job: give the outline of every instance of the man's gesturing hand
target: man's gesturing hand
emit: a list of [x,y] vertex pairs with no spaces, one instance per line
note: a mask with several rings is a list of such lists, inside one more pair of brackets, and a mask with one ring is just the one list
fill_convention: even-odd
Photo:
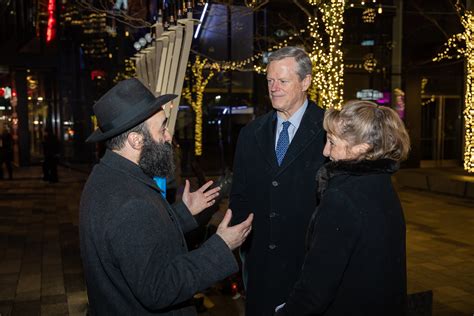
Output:
[[182,197],[184,203],[190,211],[193,216],[198,214],[205,209],[211,206],[215,203],[215,199],[219,196],[220,187],[216,187],[212,189],[208,190],[213,183],[213,181],[209,181],[197,190],[193,192],[190,192],[190,184],[189,180],[185,180],[185,186],[184,191]]
[[247,219],[243,222],[237,225],[229,226],[232,216],[232,210],[228,209],[223,219],[218,228],[216,233],[221,237],[231,250],[233,250],[240,246],[245,240],[250,233],[252,228],[253,214],[250,214]]

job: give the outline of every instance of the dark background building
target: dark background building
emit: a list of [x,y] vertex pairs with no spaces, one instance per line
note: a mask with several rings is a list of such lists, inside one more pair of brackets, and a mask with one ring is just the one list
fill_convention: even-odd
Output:
[[[94,127],[92,105],[116,81],[133,73],[129,58],[135,53],[133,43],[150,31],[149,25],[155,22],[159,14],[156,1],[130,0],[128,11],[100,7],[104,1],[44,0],[2,0],[0,4],[0,87],[10,87],[13,95],[0,103],[0,125],[13,128],[16,147],[16,163],[22,165],[38,162],[42,156],[41,142],[45,129],[51,129],[62,145],[62,162],[92,162],[97,158],[95,146],[83,143]],[[370,0],[346,2],[343,49],[345,66],[344,81],[344,99],[365,98],[396,108],[404,107],[403,117],[409,129],[413,144],[412,154],[407,166],[462,166],[464,133],[463,126],[464,61],[460,59],[435,63],[433,59],[451,35],[462,32],[462,26],[453,1],[445,0],[430,1]],[[206,88],[205,99],[204,153],[200,162],[204,170],[216,173],[231,167],[235,141],[241,127],[252,118],[270,109],[264,74],[249,71],[253,64],[264,66],[266,55],[258,55],[285,40],[291,45],[309,44],[307,35],[291,36],[307,26],[308,18],[304,11],[292,1],[275,0],[258,7],[264,1],[211,1],[203,17],[202,28],[193,43],[193,52],[214,61],[238,62],[253,56],[259,57],[239,69],[218,72]],[[176,139],[186,151],[183,166],[190,165],[192,159],[193,113],[182,98],[183,106],[176,129]],[[204,4],[197,2],[194,8],[194,17],[199,18],[203,14]],[[125,17],[132,15],[147,23],[131,25]]]

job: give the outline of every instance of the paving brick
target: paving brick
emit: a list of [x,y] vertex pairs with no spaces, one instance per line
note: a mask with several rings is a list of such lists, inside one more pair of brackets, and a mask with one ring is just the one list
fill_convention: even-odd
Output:
[[[67,315],[69,314],[68,307],[67,303],[58,303],[56,304],[41,304],[41,315],[44,316],[60,316]],[[84,315],[86,314],[81,314]]]
[[16,292],[15,300],[26,301],[35,300],[39,300],[41,295],[41,274],[25,274],[21,273]]
[[40,315],[40,301],[38,300],[34,300],[32,301],[15,301],[13,307],[11,314],[13,316],[23,316],[27,315],[32,316]]

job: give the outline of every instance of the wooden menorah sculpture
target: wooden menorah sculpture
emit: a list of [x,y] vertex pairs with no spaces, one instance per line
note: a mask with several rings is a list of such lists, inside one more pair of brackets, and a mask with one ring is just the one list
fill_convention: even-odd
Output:
[[[134,57],[136,69],[136,77],[157,96],[165,94],[175,94],[179,96],[172,102],[174,106],[165,108],[165,112],[168,118],[168,129],[172,136],[174,133],[181,94],[193,36],[193,30],[196,20],[192,20],[192,8],[188,5],[186,18],[178,18],[176,25],[168,26],[160,21],[155,26],[155,37],[150,46],[137,53]],[[171,15],[171,25],[174,17]]]

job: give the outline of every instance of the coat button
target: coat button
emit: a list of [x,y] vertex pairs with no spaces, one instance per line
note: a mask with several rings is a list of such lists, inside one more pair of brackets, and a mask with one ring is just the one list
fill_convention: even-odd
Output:
[[272,181],[272,186],[274,187],[276,187],[280,184],[276,181]]
[[274,218],[278,215],[274,212],[271,212],[269,215],[270,218]]
[[270,250],[274,250],[277,246],[274,244],[269,244],[268,247]]

